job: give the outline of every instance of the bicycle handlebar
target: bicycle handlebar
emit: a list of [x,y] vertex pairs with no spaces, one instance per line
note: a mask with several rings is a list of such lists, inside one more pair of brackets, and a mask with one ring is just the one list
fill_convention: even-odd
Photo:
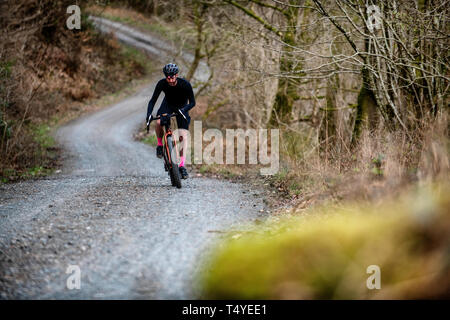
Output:
[[[151,114],[149,118],[147,121],[147,133],[149,132],[149,128],[151,121],[157,120],[161,118],[161,116],[169,116],[169,118],[176,116],[178,114],[175,112],[171,113],[173,114],[169,114],[165,113],[155,117],[154,116],[153,118]],[[180,109],[176,110],[182,115],[185,120],[187,120],[186,117]]]

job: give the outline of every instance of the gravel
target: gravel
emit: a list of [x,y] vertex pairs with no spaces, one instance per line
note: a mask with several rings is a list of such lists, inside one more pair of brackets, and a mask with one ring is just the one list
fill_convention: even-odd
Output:
[[[198,297],[199,292],[195,278],[202,261],[222,237],[225,230],[239,230],[256,220],[265,219],[263,191],[247,185],[212,179],[195,177],[184,180],[182,190],[172,187],[162,161],[156,157],[154,148],[133,140],[133,134],[139,125],[143,125],[147,103],[154,87],[148,87],[139,93],[104,110],[69,123],[57,131],[56,136],[65,151],[63,168],[61,172],[47,178],[0,185],[0,299],[189,299]],[[68,290],[66,283],[69,276],[66,272],[69,265],[78,265],[81,271],[81,289]]]

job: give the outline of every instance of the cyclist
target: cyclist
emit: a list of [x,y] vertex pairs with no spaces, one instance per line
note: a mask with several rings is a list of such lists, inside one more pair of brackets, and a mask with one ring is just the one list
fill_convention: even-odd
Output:
[[[181,145],[179,170],[182,178],[185,179],[189,176],[185,167],[185,151],[187,148],[187,133],[189,129],[190,118],[188,111],[193,108],[196,104],[191,84],[186,79],[178,77],[179,69],[177,65],[173,63],[169,63],[163,67],[163,71],[165,78],[158,81],[148,105],[146,121],[151,117],[154,106],[161,92],[164,92],[165,96],[158,110],[157,115],[165,113],[171,113],[181,111],[185,118],[181,114],[177,114],[176,119],[180,135],[179,140]],[[158,158],[162,158],[163,155],[162,140],[164,132],[159,119],[156,121],[155,131],[157,138],[157,146],[156,153]]]

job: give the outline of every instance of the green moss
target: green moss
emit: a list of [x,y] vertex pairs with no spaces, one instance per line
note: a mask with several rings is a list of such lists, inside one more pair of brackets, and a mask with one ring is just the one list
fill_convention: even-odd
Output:
[[55,171],[53,170],[55,169],[45,168],[41,166],[36,167],[30,168],[27,171],[21,174],[21,177],[26,178],[33,177],[46,176],[51,174]]
[[51,134],[51,127],[47,124],[38,124],[40,125],[36,125],[32,126],[32,130],[34,138],[34,140],[42,147],[40,148],[46,149],[53,148],[56,144],[55,140]]
[[[317,208],[309,212],[308,216],[296,216],[282,219],[278,222],[260,225],[238,238],[230,236],[217,250],[197,277],[205,289],[203,298],[212,299],[332,299],[409,298],[438,297],[442,294],[435,285],[448,279],[448,258],[445,253],[449,242],[448,229],[450,222],[449,184],[413,192],[400,199],[381,206],[349,204],[338,209],[329,207]],[[369,290],[366,285],[369,275],[366,268],[371,265],[378,265],[381,270],[381,290]]]
[[384,158],[385,158],[383,154],[380,154],[376,157],[372,159],[372,165],[371,172],[376,176],[383,176],[384,172],[383,168],[384,162]]
[[0,79],[7,78],[9,78],[11,75],[13,65],[14,67],[15,61],[13,60],[7,60],[9,61],[4,60],[0,60]]
[[13,169],[7,168],[3,170],[1,177],[1,181],[2,183],[6,183],[10,181],[10,177],[13,177],[17,176],[17,172]]
[[0,182],[2,183],[6,183],[20,179],[26,179],[40,177],[44,177],[53,174],[55,170],[54,168],[48,168],[41,166],[37,166],[35,167],[27,168],[26,170],[22,171],[20,171],[12,169],[4,169],[0,178]]

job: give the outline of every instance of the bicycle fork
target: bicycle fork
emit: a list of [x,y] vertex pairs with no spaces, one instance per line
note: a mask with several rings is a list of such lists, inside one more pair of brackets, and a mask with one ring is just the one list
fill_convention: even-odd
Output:
[[[164,136],[164,141],[165,145],[166,153],[168,159],[169,168],[173,167],[172,166],[172,161],[171,156],[172,156],[169,150],[169,148],[167,138],[168,136],[172,136],[173,139],[173,136],[171,129],[167,130]],[[175,154],[178,155],[177,145],[175,141]],[[178,163],[176,160],[175,163]]]

